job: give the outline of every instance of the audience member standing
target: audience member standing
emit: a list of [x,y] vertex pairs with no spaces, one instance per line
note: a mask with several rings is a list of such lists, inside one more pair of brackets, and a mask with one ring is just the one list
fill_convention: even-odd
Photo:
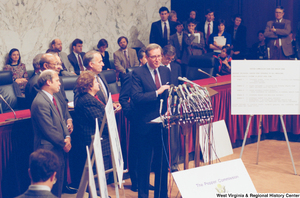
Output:
[[118,77],[122,78],[122,75],[126,73],[126,69],[130,67],[140,66],[139,65],[139,60],[138,62],[136,51],[133,49],[128,47],[128,40],[126,37],[122,36],[118,38],[118,41],[117,41],[120,47],[120,49],[113,53],[114,60],[114,64],[116,68],[117,74],[121,75]]
[[168,20],[169,15],[169,11],[168,8],[164,7],[159,8],[159,12],[161,20],[157,21],[152,23],[151,27],[149,43],[155,43],[163,47],[168,44],[169,39],[171,35],[172,35],[176,32],[175,27],[175,22],[171,21]]
[[253,44],[251,50],[249,59],[259,60],[268,59],[267,44],[266,46],[264,34],[264,30],[260,30],[257,34],[257,36],[259,41],[257,43]]
[[176,11],[172,10],[169,15],[168,20],[170,21],[177,22],[177,18],[178,20],[177,15]]
[[38,149],[38,150],[32,153],[31,154],[29,158],[29,168],[28,170],[29,176],[31,180],[31,184],[26,192],[15,198],[37,198],[35,197],[44,198],[58,198],[52,194],[51,190],[53,186],[56,182],[56,177],[59,166],[60,168],[60,163],[58,158],[53,152],[46,150],[42,149]]
[[291,39],[290,39],[289,35],[291,32],[291,21],[286,19],[283,19],[284,13],[284,8],[281,6],[277,6],[275,10],[275,19],[276,20],[268,21],[265,29],[264,35],[268,40],[268,46],[270,50],[270,54],[269,58],[273,60],[284,60],[289,59],[289,56],[293,55],[293,51]]
[[106,39],[101,39],[100,41],[99,39],[99,43],[98,41],[97,47],[102,57],[102,58],[104,65],[102,69],[103,70],[115,69],[113,67],[112,69],[110,63],[109,58],[109,54],[106,50],[108,47],[108,43]]
[[[61,196],[63,184],[64,176],[65,158],[65,154],[69,152],[71,148],[71,143],[70,134],[63,116],[63,112],[59,100],[53,94],[59,92],[60,86],[59,76],[56,71],[50,70],[44,70],[40,75],[38,81],[38,85],[41,89],[35,98],[32,104],[31,109],[31,114],[34,133],[34,149],[36,150],[41,148],[52,151],[58,156],[59,160],[59,167],[57,173],[57,181],[52,190],[53,194],[59,197]],[[51,64],[54,64],[54,57],[51,61]]]
[[[218,33],[214,33],[210,35],[209,40],[209,45],[210,49],[214,50],[214,52],[219,53],[221,53],[222,47],[225,46],[231,46],[231,35],[229,33],[225,32],[225,20],[221,19],[219,19],[217,25],[218,29]],[[222,44],[219,43],[215,40],[219,38],[224,39],[225,39],[225,42]]]
[[240,23],[242,23],[242,19],[241,15],[235,15],[234,18],[234,23],[233,25],[228,27],[227,30],[227,31],[232,37],[231,36],[233,50],[233,54],[232,58],[235,59],[243,59],[245,58],[247,46],[246,41],[246,34],[247,30],[245,26]]
[[179,21],[178,20],[176,24],[176,28],[177,32],[174,34],[170,36],[169,44],[175,47],[176,51],[175,60],[180,64],[182,63],[182,59],[183,51],[185,47],[185,44],[183,38],[183,24]]
[[80,75],[80,72],[84,71],[83,61],[83,57],[85,53],[83,52],[82,51],[83,41],[77,38],[72,43],[72,48],[73,52],[72,52],[68,55],[68,59],[72,65],[76,74],[79,75]]
[[209,47],[209,38],[211,34],[219,32],[218,31],[218,27],[214,22],[215,17],[214,14],[214,10],[210,9],[207,9],[205,13],[205,18],[206,18],[205,22],[204,22],[199,25],[198,26],[198,30],[202,32],[203,32],[205,41],[206,51],[208,52],[212,52],[212,51]]
[[14,48],[10,50],[6,64],[3,69],[5,71],[12,71],[13,76],[13,80],[18,84],[20,89],[23,94],[25,93],[25,87],[27,83],[29,78],[27,73],[25,64],[21,62],[21,58],[19,50],[15,48]]
[[296,43],[297,57],[299,61],[300,59],[300,22],[299,20],[297,27],[297,31],[295,39],[296,39]]

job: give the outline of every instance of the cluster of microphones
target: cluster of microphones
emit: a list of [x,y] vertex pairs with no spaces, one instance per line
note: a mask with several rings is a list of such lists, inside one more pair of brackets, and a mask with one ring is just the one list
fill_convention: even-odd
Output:
[[167,104],[167,112],[163,115],[161,115],[161,119],[163,120],[164,126],[171,126],[174,124],[192,124],[194,123],[205,124],[211,121],[213,117],[213,112],[212,108],[211,99],[207,90],[207,89],[200,86],[190,81],[186,78],[178,77],[179,80],[186,82],[186,84],[180,85],[177,87],[172,84],[170,86],[168,99]]

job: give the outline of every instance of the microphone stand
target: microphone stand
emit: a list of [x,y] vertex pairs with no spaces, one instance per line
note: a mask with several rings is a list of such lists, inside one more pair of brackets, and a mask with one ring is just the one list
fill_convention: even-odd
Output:
[[14,110],[12,108],[7,102],[1,94],[0,93],[0,97],[3,102],[8,106],[13,113],[14,114],[14,118],[10,118],[5,120],[6,121],[10,121],[17,120],[16,114]]
[[198,69],[198,71],[207,75],[211,77],[212,79],[213,77],[216,82],[217,84],[217,79],[213,76],[204,71],[200,69]]

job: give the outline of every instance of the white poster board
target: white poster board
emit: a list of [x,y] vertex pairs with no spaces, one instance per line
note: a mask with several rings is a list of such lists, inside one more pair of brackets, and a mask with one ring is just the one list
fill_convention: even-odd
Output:
[[97,198],[97,194],[96,190],[95,181],[94,177],[93,170],[91,163],[89,149],[87,145],[86,147],[87,153],[88,169],[89,190],[90,196],[92,198]]
[[237,159],[220,163],[209,165],[172,173],[174,179],[183,198],[200,198],[198,197],[210,198],[217,197],[217,194],[222,193],[227,193],[227,198],[229,193],[256,193],[256,190],[246,169],[241,159]]
[[[211,160],[213,160],[227,156],[233,154],[232,146],[231,143],[226,125],[224,120],[219,120],[221,121],[213,122],[212,125],[212,130],[210,135],[212,144],[211,153]],[[199,138],[201,150],[203,157],[204,162],[207,163],[209,162],[209,157],[208,150],[209,152],[208,145],[208,131],[209,125],[207,124],[205,125],[200,126],[199,133]]]
[[300,62],[293,60],[233,60],[231,64],[231,80],[232,78],[231,87],[231,111],[232,115],[300,115]]
[[124,160],[123,162],[122,152],[120,144],[119,134],[118,133],[118,129],[116,123],[115,115],[113,107],[112,99],[110,94],[108,101],[105,108],[106,115],[107,119],[107,123],[109,131],[111,146],[114,159],[117,172],[118,179],[120,189],[122,186],[123,174]]
[[94,153],[96,164],[96,168],[98,176],[99,190],[100,188],[101,197],[106,198],[108,198],[107,184],[106,181],[105,171],[103,159],[101,143],[99,130],[98,123],[98,118],[96,118],[96,129],[94,137],[93,147],[94,149]]

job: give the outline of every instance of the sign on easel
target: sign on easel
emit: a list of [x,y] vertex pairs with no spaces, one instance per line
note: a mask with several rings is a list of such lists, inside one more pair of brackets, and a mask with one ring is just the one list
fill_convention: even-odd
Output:
[[[225,123],[223,119],[219,121],[215,122],[212,123],[212,128],[210,136],[210,140],[212,145],[211,149],[208,149],[208,135],[209,131],[208,128],[208,124],[200,126],[200,128],[199,133],[200,133],[199,137],[201,150],[203,157],[204,162],[207,163],[211,160],[219,159],[220,158],[233,154],[232,146],[230,140],[228,131]],[[211,155],[207,152],[211,151]]]
[[93,147],[96,164],[96,168],[98,177],[97,176],[101,195],[101,197],[108,198],[107,184],[106,181],[104,164],[103,159],[101,143],[99,131],[98,122],[98,118],[96,118],[96,131],[94,136]]
[[217,197],[217,194],[224,193],[230,194],[243,193],[256,193],[256,190],[246,169],[241,159],[237,159],[228,161],[205,166],[195,168],[176,172],[172,174],[174,179],[181,194],[183,198],[196,198],[203,197],[208,198]]
[[97,198],[97,194],[96,189],[94,177],[93,170],[91,163],[89,150],[88,146],[86,146],[87,154],[88,168],[89,172],[88,170],[89,177],[88,175],[89,185],[89,189],[90,197],[93,198]]
[[106,115],[108,128],[109,129],[110,141],[114,160],[118,178],[120,188],[122,187],[123,175],[123,170],[124,164],[120,142],[118,131],[118,129],[116,123],[115,115],[112,101],[111,94],[110,95],[108,101],[105,108]]
[[231,91],[231,111],[232,115],[300,115],[300,72],[299,61],[289,60],[234,60],[231,67]]

